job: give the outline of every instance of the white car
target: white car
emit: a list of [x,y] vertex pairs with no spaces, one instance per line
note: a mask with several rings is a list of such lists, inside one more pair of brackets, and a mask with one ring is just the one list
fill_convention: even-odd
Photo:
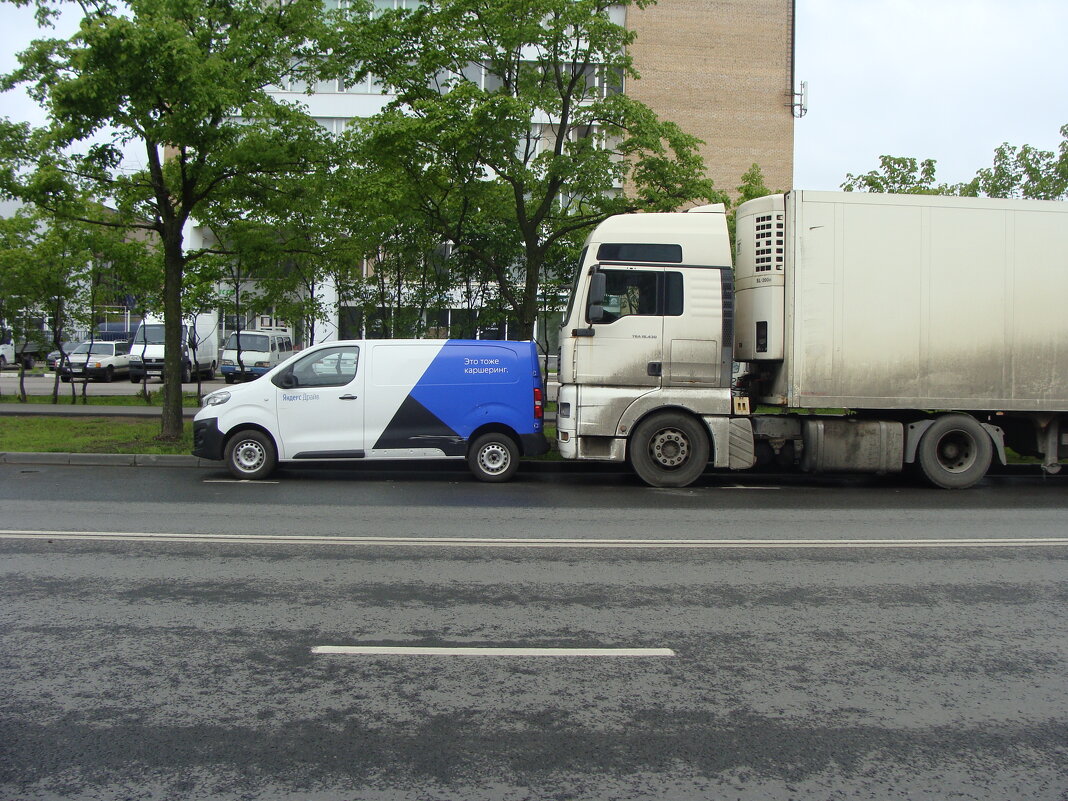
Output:
[[126,342],[82,342],[69,354],[69,364],[59,366],[61,381],[68,382],[73,378],[92,378],[108,382],[112,381],[115,377],[128,375],[130,363],[130,344]]

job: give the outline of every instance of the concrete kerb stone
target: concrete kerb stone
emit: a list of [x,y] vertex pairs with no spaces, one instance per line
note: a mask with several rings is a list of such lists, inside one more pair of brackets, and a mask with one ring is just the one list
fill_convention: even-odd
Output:
[[197,456],[176,454],[169,455],[157,454],[98,454],[31,452],[0,452],[0,463],[5,464],[79,466],[137,466],[184,467],[219,466],[219,462],[201,459]]

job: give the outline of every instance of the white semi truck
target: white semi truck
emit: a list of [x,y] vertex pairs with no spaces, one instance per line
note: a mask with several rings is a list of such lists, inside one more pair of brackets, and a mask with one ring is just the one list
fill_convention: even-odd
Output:
[[968,488],[983,478],[994,461],[1005,462],[1007,448],[1040,460],[1046,472],[1057,472],[1068,448],[1068,204],[1058,202],[796,191],[749,201],[738,209],[734,270],[723,206],[708,206],[681,213],[620,215],[598,225],[587,241],[561,331],[557,433],[559,452],[568,459],[627,461],[650,486],[686,487],[709,467],[740,470],[775,462],[811,472],[895,472],[913,466],[933,485],[948,488]]

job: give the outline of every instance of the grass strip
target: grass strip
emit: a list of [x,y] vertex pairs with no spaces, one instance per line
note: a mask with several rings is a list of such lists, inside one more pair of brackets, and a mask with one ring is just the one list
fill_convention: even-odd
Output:
[[[140,395],[96,395],[88,394],[83,401],[80,391],[72,404],[69,388],[60,389],[57,403],[53,404],[52,395],[27,395],[26,403],[36,405],[46,405],[69,406],[73,405],[104,406],[119,406],[162,407],[162,391],[150,392],[148,402]],[[190,408],[198,407],[196,393],[183,393],[183,407]],[[16,394],[5,392],[0,398],[0,403],[17,403],[21,402]]]
[[183,439],[176,442],[159,440],[160,422],[156,420],[129,420],[124,418],[106,417],[69,418],[63,417],[0,417],[0,452],[21,452],[141,454],[190,454],[192,447],[192,424],[186,421]]

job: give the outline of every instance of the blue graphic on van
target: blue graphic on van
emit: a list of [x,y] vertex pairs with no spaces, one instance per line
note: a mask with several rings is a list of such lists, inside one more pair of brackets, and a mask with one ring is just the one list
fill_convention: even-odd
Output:
[[376,443],[375,448],[433,447],[442,449],[447,455],[462,454],[472,433],[487,423],[501,424],[510,428],[520,436],[542,432],[542,420],[534,417],[534,402],[531,387],[542,388],[533,343],[527,342],[448,340],[412,389]]

